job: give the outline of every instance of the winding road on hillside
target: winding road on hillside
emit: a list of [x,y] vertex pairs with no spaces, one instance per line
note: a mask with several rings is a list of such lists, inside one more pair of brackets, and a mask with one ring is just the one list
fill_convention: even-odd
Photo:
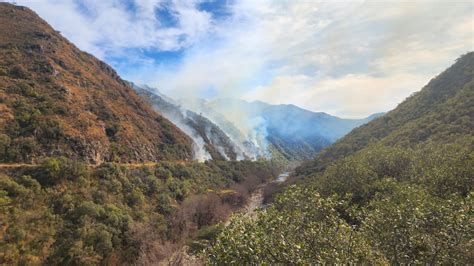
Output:
[[[166,162],[178,164],[183,165],[185,165],[194,162],[192,161],[162,161],[158,162],[154,162],[136,163],[115,163],[115,164],[128,168],[137,168],[146,166],[150,167],[155,166],[161,163],[166,163]],[[38,167],[41,165],[39,164],[17,163],[0,163],[0,169],[8,169],[29,168],[33,168]],[[88,166],[92,168],[96,168],[100,166],[102,164],[88,164]]]

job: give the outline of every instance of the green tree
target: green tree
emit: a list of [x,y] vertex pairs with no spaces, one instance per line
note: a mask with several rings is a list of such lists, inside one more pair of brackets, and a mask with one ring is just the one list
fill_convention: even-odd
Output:
[[323,198],[312,189],[298,186],[290,189],[278,197],[274,205],[259,214],[256,221],[244,216],[234,217],[230,224],[218,237],[214,246],[207,251],[208,260],[212,264],[310,264],[314,263],[323,264],[367,263],[372,264],[384,262],[384,258],[372,250],[370,246],[352,226],[339,217],[338,209],[347,207],[347,202],[336,198]]

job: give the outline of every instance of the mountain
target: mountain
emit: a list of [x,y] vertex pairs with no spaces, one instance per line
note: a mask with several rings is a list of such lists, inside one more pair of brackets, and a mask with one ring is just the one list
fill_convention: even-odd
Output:
[[177,126],[193,139],[193,143],[195,158],[201,161],[210,159],[219,160],[236,160],[246,158],[243,153],[220,128],[208,119],[194,112],[185,109],[172,99],[162,94],[155,89],[145,86],[139,86],[132,83],[132,86],[142,98],[146,100],[155,110]]
[[208,252],[211,264],[230,264],[237,261],[243,264],[325,264],[401,265],[420,264],[438,265],[449,264],[471,265],[474,260],[472,240],[474,236],[472,208],[474,201],[474,52],[462,56],[449,68],[433,79],[419,92],[409,97],[392,111],[354,130],[321,152],[312,162],[301,166],[290,180],[291,186],[282,188],[275,201],[254,217],[235,217],[217,238],[216,243]]
[[125,162],[162,160],[167,159],[190,159],[193,153],[191,140],[175,126],[157,113],[137,95],[127,82],[121,79],[111,67],[88,53],[82,52],[29,9],[0,2],[0,162],[30,162],[42,156],[64,156],[93,163],[112,160]]
[[352,129],[371,120],[379,114],[363,119],[343,119],[321,112],[312,112],[293,105],[273,105],[258,101],[250,102],[234,99],[219,99],[210,101],[192,101],[186,100],[180,101],[183,105],[209,118],[223,129],[232,139],[238,139],[237,143],[247,140],[243,149],[258,156],[268,156],[277,154],[289,160],[308,160],[313,158],[318,152],[346,134]]
[[455,64],[433,79],[420,91],[409,97],[392,111],[352,131],[334,144],[320,153],[313,162],[302,168],[307,172],[323,169],[330,162],[355,153],[372,144],[377,143],[388,146],[400,145],[406,147],[412,147],[421,143],[432,142],[441,144],[454,142],[458,136],[472,136],[474,129],[474,112],[473,108],[474,96],[474,52],[470,52],[459,58]]

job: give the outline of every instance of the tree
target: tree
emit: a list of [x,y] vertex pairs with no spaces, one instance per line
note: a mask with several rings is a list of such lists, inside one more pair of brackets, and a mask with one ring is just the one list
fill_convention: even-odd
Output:
[[244,216],[238,216],[233,218],[230,224],[218,237],[215,245],[207,251],[208,260],[212,264],[310,264],[316,263],[323,264],[367,263],[371,264],[384,262],[384,258],[372,250],[368,244],[352,226],[339,217],[337,209],[347,206],[347,202],[336,198],[323,198],[312,189],[297,186],[288,190],[278,197],[274,205],[259,213],[258,217],[255,221]]

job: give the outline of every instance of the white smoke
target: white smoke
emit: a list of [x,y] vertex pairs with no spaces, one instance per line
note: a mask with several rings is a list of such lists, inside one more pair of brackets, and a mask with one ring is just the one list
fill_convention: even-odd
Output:
[[192,99],[180,99],[181,103],[194,112],[203,114],[207,118],[219,127],[232,140],[232,144],[237,155],[237,160],[241,160],[248,159],[255,160],[261,157],[270,158],[269,146],[267,139],[267,122],[264,117],[260,116],[261,106],[257,105],[253,105],[243,106],[241,100],[232,100],[228,99],[212,101],[208,101]]
[[185,124],[181,119],[181,118],[173,116],[169,114],[161,113],[163,116],[169,120],[179,128],[187,135],[193,140],[193,145],[194,159],[200,162],[204,162],[204,161],[212,159],[211,155],[208,153],[205,147],[205,142],[202,137],[195,133],[194,129],[193,129]]
[[247,133],[247,136],[250,142],[257,148],[257,152],[255,155],[258,157],[263,157],[268,158],[270,157],[270,153],[268,149],[268,142],[267,138],[268,136],[267,127],[267,123],[266,119],[261,116],[256,116],[258,117],[253,117],[249,119],[248,123],[249,129]]
[[[194,160],[203,161],[213,159],[206,147],[206,142],[204,138],[208,139],[210,143],[224,159],[229,160],[229,148],[235,154],[235,160],[244,160],[246,159],[255,160],[262,157],[269,158],[271,153],[268,151],[267,130],[267,122],[264,117],[260,116],[260,108],[243,108],[242,101],[237,101],[229,100],[229,106],[224,99],[224,107],[222,102],[209,102],[195,99],[178,101],[160,93],[158,90],[147,86],[138,86],[132,83],[131,85],[138,89],[142,89],[162,99],[153,104],[154,108],[162,115],[178,127],[193,140],[193,144]],[[207,119],[212,123],[218,127],[220,131],[214,132],[213,125],[202,121],[198,118],[197,114],[203,115],[203,119]],[[189,124],[190,121],[201,127],[204,132],[197,132],[200,130]],[[229,139],[223,138],[222,133]],[[181,106],[187,106],[183,109]]]

